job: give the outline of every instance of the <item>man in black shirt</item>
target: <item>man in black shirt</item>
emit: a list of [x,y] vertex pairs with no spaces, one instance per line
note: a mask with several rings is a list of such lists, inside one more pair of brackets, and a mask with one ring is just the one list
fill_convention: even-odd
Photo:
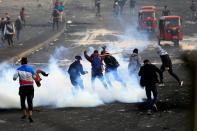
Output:
[[107,83],[111,86],[112,86],[111,80],[112,81],[110,78],[110,76],[113,76],[113,79],[121,83],[123,87],[126,87],[126,83],[123,81],[118,72],[119,63],[116,59],[116,58],[112,56],[112,55],[108,53],[104,53],[102,57],[104,58],[105,68],[105,74]]
[[170,15],[170,11],[167,6],[164,6],[164,10],[162,12],[162,16],[169,16]]
[[[150,63],[150,61],[146,59],[145,61],[144,59],[144,64],[140,69],[139,73],[137,74],[141,77],[140,81],[140,85],[143,87],[145,87],[146,94],[147,98],[147,102],[148,114],[152,113],[151,112],[152,107],[155,107],[157,111],[156,100],[157,102],[157,90],[156,83],[157,83],[161,82],[161,84],[163,80],[163,76],[162,73],[159,68],[158,68],[154,65]],[[158,79],[157,73],[158,73],[160,77],[160,82]],[[153,98],[154,96],[153,100],[151,97],[151,93],[153,93]]]
[[183,85],[183,81],[180,80],[178,76],[174,73],[172,67],[172,63],[168,53],[163,49],[159,46],[157,48],[157,52],[160,56],[162,63],[161,68],[160,69],[162,73],[167,70],[171,76],[173,76],[178,82],[180,87],[181,86]]
[[1,39],[3,43],[5,42],[5,38],[4,31],[6,22],[6,18],[1,18],[0,27],[1,35]]

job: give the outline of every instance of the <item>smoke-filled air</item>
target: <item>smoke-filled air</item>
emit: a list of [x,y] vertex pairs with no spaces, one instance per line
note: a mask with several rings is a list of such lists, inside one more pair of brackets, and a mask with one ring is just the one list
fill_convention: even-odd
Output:
[[[87,31],[86,36],[77,42],[76,41],[76,46],[94,43],[95,44],[100,44],[102,45],[108,43],[107,48],[108,53],[118,53],[113,55],[118,61],[120,65],[118,68],[118,72],[123,81],[126,83],[126,86],[122,86],[120,82],[116,81],[111,76],[110,79],[112,86],[107,89],[103,86],[99,80],[96,81],[94,90],[91,85],[91,64],[84,58],[83,53],[81,53],[82,59],[81,63],[82,63],[84,70],[89,72],[86,74],[81,76],[84,84],[84,90],[76,90],[71,84],[68,72],[67,72],[69,64],[74,61],[74,57],[71,61],[65,58],[65,61],[68,61],[66,65],[62,67],[59,66],[59,61],[58,54],[65,52],[69,53],[69,48],[60,47],[55,50],[54,55],[52,55],[46,67],[41,69],[49,73],[49,77],[43,77],[41,83],[41,87],[37,87],[34,83],[34,106],[50,106],[55,108],[62,107],[93,107],[101,105],[118,101],[119,102],[128,103],[141,102],[144,97],[145,99],[145,93],[144,89],[140,87],[138,74],[129,75],[128,70],[128,57],[126,60],[123,54],[131,54],[133,49],[137,48],[141,51],[145,49],[148,45],[147,41],[147,37],[139,34],[135,29],[130,30],[126,30],[125,33],[120,34],[116,33],[103,29],[98,29],[95,31]],[[19,65],[11,65],[7,63],[2,63],[0,66],[0,108],[19,108],[20,103],[19,98],[18,91],[19,85],[18,80],[13,82],[13,75]],[[115,35],[118,39],[118,41],[109,42],[111,41],[102,42],[94,40],[97,36],[101,35],[110,35],[108,34]],[[88,54],[91,54],[95,48],[90,46],[87,48]],[[98,48],[99,52],[102,48]],[[87,34],[89,39],[86,39]]]

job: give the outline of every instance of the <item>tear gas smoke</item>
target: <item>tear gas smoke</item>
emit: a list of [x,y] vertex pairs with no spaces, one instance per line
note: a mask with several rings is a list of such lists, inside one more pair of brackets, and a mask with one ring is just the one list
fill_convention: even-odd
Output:
[[[42,85],[39,89],[34,85],[35,89],[34,106],[44,106],[49,105],[55,107],[92,107],[115,101],[125,102],[127,103],[143,101],[141,99],[145,97],[144,90],[138,85],[138,79],[134,73],[130,78],[127,69],[127,62],[123,61],[120,54],[115,56],[118,60],[120,62],[120,66],[118,70],[122,79],[126,82],[127,86],[126,87],[122,87],[121,83],[118,82],[111,79],[112,85],[114,86],[106,90],[102,85],[100,81],[96,80],[95,85],[95,90],[92,89],[91,84],[91,65],[83,58],[82,63],[84,66],[84,70],[88,71],[89,73],[83,76],[81,76],[84,82],[85,90],[81,90],[77,91],[73,94],[73,88],[70,82],[69,75],[68,77],[67,69],[58,67],[58,60],[52,56],[49,62],[48,67],[42,70],[50,73],[50,75],[41,81]],[[0,108],[20,108],[20,103],[18,93],[18,88],[19,86],[18,81],[13,81],[12,78],[16,68],[15,66],[11,66],[5,63],[0,65],[0,76],[1,74],[0,83]],[[61,52],[68,51],[67,49],[63,50],[61,47],[60,50],[55,51]]]
[[[34,105],[37,106],[42,106],[49,105],[55,107],[93,107],[107,103],[117,101],[126,103],[139,102],[145,97],[145,91],[140,87],[139,83],[139,79],[136,73],[131,75],[131,77],[128,73],[128,61],[124,60],[121,53],[114,56],[119,61],[120,65],[118,69],[119,74],[122,79],[126,84],[126,87],[123,87],[120,82],[116,81],[111,78],[112,85],[109,89],[105,89],[99,80],[95,80],[95,89],[93,90],[91,86],[91,65],[88,61],[83,58],[81,62],[85,69],[89,73],[81,76],[82,77],[85,89],[83,90],[74,90],[71,84],[67,70],[67,63],[64,68],[60,68],[58,65],[60,59],[66,58],[66,55],[70,53],[69,48],[59,47],[51,57],[49,61],[48,66],[43,69],[44,71],[49,72],[49,76],[45,78],[41,81],[42,85],[39,89],[34,85],[35,90]],[[127,53],[131,54],[133,49],[137,48],[141,51],[147,47],[150,44],[146,35],[142,35],[135,28],[128,28],[124,33],[119,33],[111,31],[104,29],[97,30],[87,31],[85,37],[80,40],[75,44],[82,45],[100,44],[102,45],[107,43],[107,51],[111,53],[118,52],[125,52],[125,48],[128,52]],[[16,66],[12,66],[5,63],[0,65],[0,108],[19,108],[20,106],[18,91],[19,85],[17,81],[12,80],[13,75],[15,72]],[[118,41],[102,41],[97,39],[98,36],[104,36],[107,35],[113,35],[118,38]],[[94,48],[89,46],[88,52],[89,54],[93,52]]]

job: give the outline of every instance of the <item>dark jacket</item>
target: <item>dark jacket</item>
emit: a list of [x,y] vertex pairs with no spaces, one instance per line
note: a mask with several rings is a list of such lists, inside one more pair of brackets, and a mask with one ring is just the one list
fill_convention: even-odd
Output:
[[21,30],[22,28],[22,23],[20,19],[16,19],[15,24],[16,31],[17,30]]
[[138,75],[141,76],[140,82],[141,86],[153,85],[159,82],[157,74],[158,73],[160,77],[160,81],[164,80],[163,79],[163,77],[162,73],[159,68],[158,69],[155,65],[151,64],[146,64],[141,67]]
[[94,53],[90,56],[88,56],[85,52],[84,54],[85,58],[91,63],[92,68],[92,72],[97,73],[102,73],[103,71],[103,66],[102,59],[99,55],[95,55]]
[[84,71],[82,65],[80,62],[81,61],[76,61],[72,63],[69,67],[68,72],[71,77],[76,78],[80,76],[82,73],[82,75],[86,73]]
[[54,21],[58,21],[59,19],[59,17],[60,15],[58,10],[54,9],[52,14],[53,20]]
[[115,57],[113,57],[113,56],[109,54],[105,56],[104,59],[105,64],[106,68],[110,68],[113,69],[118,68],[119,64]]
[[4,32],[5,24],[6,24],[5,21],[1,21],[0,26],[1,31]]
[[169,11],[171,10],[165,9],[162,11],[162,16],[169,16],[171,12]]
[[166,55],[160,55],[161,60],[162,62],[162,66],[167,67],[172,67],[172,63],[170,58],[168,54],[164,54]]

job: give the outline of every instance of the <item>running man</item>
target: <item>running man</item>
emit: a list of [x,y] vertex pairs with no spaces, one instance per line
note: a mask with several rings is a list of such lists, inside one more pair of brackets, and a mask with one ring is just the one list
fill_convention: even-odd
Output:
[[[35,77],[35,73],[32,67],[27,64],[28,62],[26,57],[23,57],[21,60],[21,65],[17,70],[13,77],[13,80],[16,80],[19,76],[19,82],[20,84],[19,91],[21,106],[21,108],[23,112],[23,117],[22,115],[21,119],[26,119],[28,116],[29,122],[33,122],[32,116],[33,106],[34,91],[33,82],[36,76]],[[27,99],[28,108],[26,108],[26,104],[25,103]]]

